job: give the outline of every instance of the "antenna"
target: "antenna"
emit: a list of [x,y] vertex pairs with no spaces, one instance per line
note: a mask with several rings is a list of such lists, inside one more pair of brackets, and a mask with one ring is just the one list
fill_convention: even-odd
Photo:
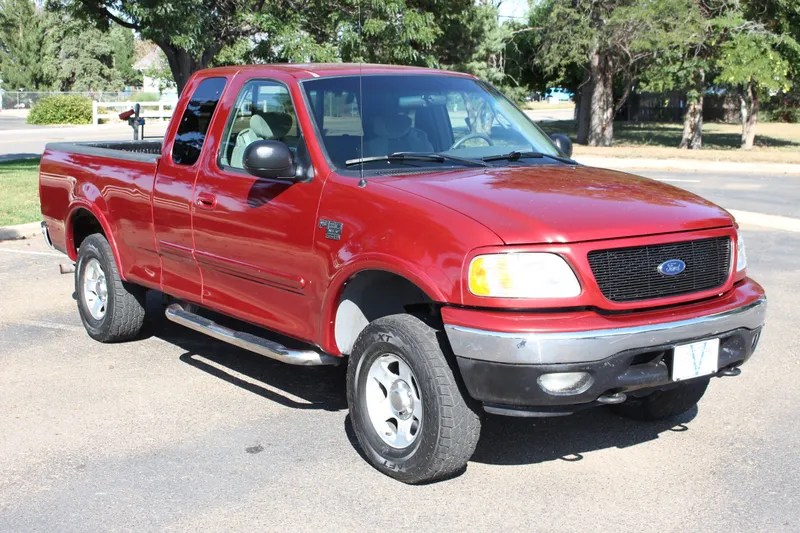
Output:
[[[362,130],[360,138],[360,150],[359,157],[364,158],[364,144],[365,128],[363,110],[363,102],[364,98],[363,89],[363,38],[362,23],[361,0],[358,0],[358,28],[359,50],[359,93],[358,97],[359,109],[359,116]],[[367,183],[364,177],[364,167],[363,163],[359,165],[360,173],[360,179],[358,185],[361,188],[366,187]]]

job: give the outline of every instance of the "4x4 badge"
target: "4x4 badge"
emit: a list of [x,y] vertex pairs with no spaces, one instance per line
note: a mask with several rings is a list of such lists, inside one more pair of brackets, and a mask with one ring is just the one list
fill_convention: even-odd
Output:
[[331,220],[325,219],[320,219],[319,224],[319,228],[326,228],[325,238],[332,240],[340,240],[343,227],[343,223]]

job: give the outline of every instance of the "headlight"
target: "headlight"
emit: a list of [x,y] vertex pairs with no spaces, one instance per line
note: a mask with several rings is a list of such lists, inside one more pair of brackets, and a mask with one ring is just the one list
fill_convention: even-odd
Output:
[[739,272],[744,271],[747,265],[747,260],[745,244],[741,233],[737,232],[737,258],[736,271]]
[[578,280],[566,261],[556,254],[548,253],[503,253],[482,255],[473,258],[469,267],[469,291],[478,296],[512,298],[565,298],[579,296],[581,289]]

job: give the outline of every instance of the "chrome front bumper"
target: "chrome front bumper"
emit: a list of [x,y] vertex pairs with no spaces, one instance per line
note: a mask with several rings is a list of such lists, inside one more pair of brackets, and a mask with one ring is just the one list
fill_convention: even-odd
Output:
[[445,324],[445,330],[454,353],[459,357],[495,363],[526,365],[580,363],[599,361],[628,350],[683,343],[698,339],[709,338],[741,328],[752,330],[760,328],[764,323],[766,312],[766,298],[763,297],[744,306],[719,313],[686,320],[623,328],[557,333],[538,333],[534,332],[516,333],[496,332]]

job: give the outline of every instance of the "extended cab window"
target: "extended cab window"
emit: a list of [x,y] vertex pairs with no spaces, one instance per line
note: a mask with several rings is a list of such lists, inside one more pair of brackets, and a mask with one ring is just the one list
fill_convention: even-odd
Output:
[[176,164],[187,165],[193,165],[199,158],[208,129],[226,83],[225,78],[209,78],[202,81],[195,90],[181,118],[172,150],[172,159]]
[[295,152],[301,139],[296,117],[288,89],[280,83],[266,80],[254,80],[247,83],[241,90],[222,138],[219,157],[219,165],[242,169],[244,152],[248,145],[258,140],[278,140],[284,142]]

